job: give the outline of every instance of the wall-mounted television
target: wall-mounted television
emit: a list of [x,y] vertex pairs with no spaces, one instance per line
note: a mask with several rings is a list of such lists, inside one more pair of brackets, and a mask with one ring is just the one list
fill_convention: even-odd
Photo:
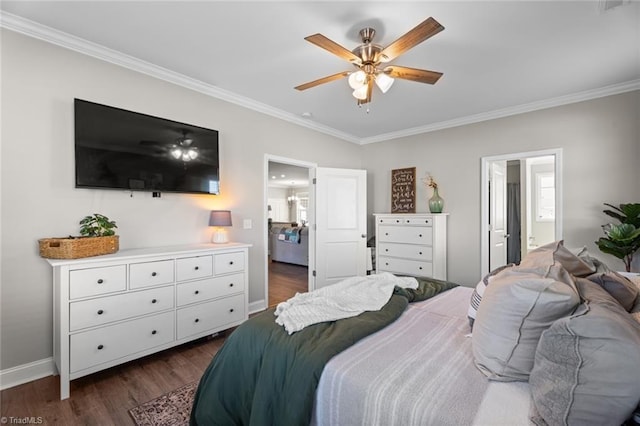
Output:
[[138,191],[219,194],[219,149],[218,131],[78,99],[74,99],[75,130],[75,162],[76,188],[116,189]]

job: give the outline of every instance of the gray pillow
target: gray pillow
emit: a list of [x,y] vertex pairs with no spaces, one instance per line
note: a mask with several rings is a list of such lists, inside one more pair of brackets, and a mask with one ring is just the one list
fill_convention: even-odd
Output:
[[492,278],[504,269],[509,268],[514,266],[514,264],[509,264],[502,266],[495,269],[486,275],[476,286],[473,292],[470,300],[470,304],[468,310],[468,316],[469,324],[472,331],[473,325],[476,317],[478,308],[481,302],[484,291],[487,286]]
[[536,424],[570,425],[620,425],[628,418],[640,402],[640,326],[610,294],[596,284],[584,279],[577,279],[577,285],[584,302],[573,315],[558,320],[542,334],[535,356],[535,363],[529,379],[533,402],[539,418],[533,419]]
[[565,248],[562,239],[540,247],[528,253],[521,262],[519,266],[526,267],[543,267],[557,262],[561,264],[570,274],[581,277],[589,275],[597,271],[593,263],[575,255],[569,249]]
[[514,267],[503,271],[494,277],[486,288],[474,324],[472,339],[472,347],[476,366],[490,379],[502,381],[526,381],[533,366],[536,347],[542,332],[558,319],[571,314],[579,304],[580,300],[571,275],[558,264],[542,268],[530,268]]
[[626,311],[631,311],[639,294],[639,290],[634,283],[624,276],[612,271],[608,273],[598,273],[585,277],[589,280],[600,286],[618,301]]

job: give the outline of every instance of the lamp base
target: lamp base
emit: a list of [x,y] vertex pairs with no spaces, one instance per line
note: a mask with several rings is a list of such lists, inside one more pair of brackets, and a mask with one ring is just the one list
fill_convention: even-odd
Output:
[[216,229],[213,234],[212,241],[213,243],[220,244],[227,243],[228,239],[226,231],[223,229]]

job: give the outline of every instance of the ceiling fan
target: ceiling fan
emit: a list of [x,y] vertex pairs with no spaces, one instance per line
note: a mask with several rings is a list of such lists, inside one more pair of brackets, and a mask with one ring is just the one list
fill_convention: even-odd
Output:
[[431,17],[424,21],[384,48],[372,42],[376,31],[372,28],[364,28],[359,33],[363,43],[351,51],[347,49],[319,33],[304,38],[306,40],[353,64],[359,70],[355,71],[345,71],[318,79],[295,87],[299,92],[319,85],[347,77],[358,105],[369,103],[371,100],[374,82],[384,94],[390,88],[396,78],[431,84],[435,84],[443,74],[439,72],[386,64],[420,43],[442,31],[444,27]]

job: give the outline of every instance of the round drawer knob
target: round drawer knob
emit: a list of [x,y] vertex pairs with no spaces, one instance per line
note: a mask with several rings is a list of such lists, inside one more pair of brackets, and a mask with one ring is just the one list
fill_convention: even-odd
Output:
[[419,233],[419,237],[422,237],[424,235],[420,234]]
[[96,349],[101,350],[105,347],[101,344],[96,347],[98,348]]
[[423,253],[424,252],[419,252],[419,255],[422,255]]
[[153,304],[157,303],[157,299],[152,299],[151,303]]
[[197,295],[199,294],[199,290],[197,290],[193,293]]
[[396,222],[397,223],[399,223],[401,221],[397,219]]
[[157,334],[157,332],[158,331],[154,330],[150,333],[153,335]]
[[388,266],[389,265],[388,262],[385,262],[385,266]]
[[233,265],[234,263],[235,262],[231,261],[230,260],[229,265]]
[[234,311],[234,309],[232,308],[228,311],[231,313],[235,312]]
[[424,268],[420,267],[419,266],[419,270],[422,270]]
[[389,250],[390,249],[385,249],[385,252],[388,252]]
[[387,236],[390,234],[387,232],[385,232],[385,235]]
[[234,285],[235,284],[231,283],[230,282],[229,287],[233,287]]
[[196,318],[194,322],[197,323],[200,321],[199,318]]
[[97,282],[99,284],[101,284],[105,281],[102,279],[98,279]]
[[101,315],[105,312],[101,309],[96,312],[98,313],[96,314]]
[[157,276],[157,273],[156,272],[152,272],[151,275],[153,277]]
[[195,270],[199,270],[199,266],[195,266],[194,270],[195,268]]

